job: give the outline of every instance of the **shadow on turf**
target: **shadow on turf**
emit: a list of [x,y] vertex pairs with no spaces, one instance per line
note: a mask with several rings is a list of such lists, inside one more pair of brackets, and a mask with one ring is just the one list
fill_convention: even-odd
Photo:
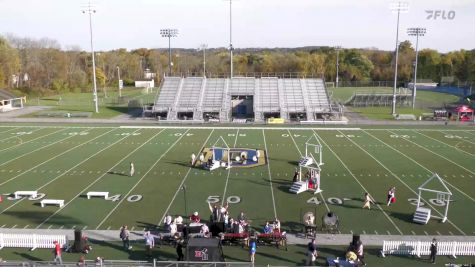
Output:
[[130,176],[128,175],[124,172],[124,173],[117,171],[109,171],[108,174],[123,176]]
[[[10,216],[20,218],[27,221],[37,224],[41,223],[53,213],[52,211],[7,211],[3,214]],[[49,220],[47,224],[50,225],[55,225],[59,226],[68,225],[82,225],[83,223],[82,221],[72,217],[59,214],[54,215],[54,220]],[[40,203],[34,203],[34,205],[40,206]]]
[[18,255],[24,259],[26,259],[30,261],[41,261],[44,259],[38,258],[29,254],[25,253],[14,252],[14,254]]

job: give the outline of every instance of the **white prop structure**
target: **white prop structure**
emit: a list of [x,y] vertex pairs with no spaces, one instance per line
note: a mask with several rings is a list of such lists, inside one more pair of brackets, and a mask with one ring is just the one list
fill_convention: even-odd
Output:
[[[210,166],[208,166],[209,170],[211,171],[221,167],[231,168],[231,164],[230,149],[228,145],[225,141],[221,135],[211,148],[212,155],[212,161]],[[217,144],[220,143],[220,145]]]
[[[435,172],[431,177],[418,188],[419,191],[418,196],[417,206],[416,210],[414,214],[413,221],[419,223],[423,224],[427,224],[431,217],[441,219],[443,223],[447,220],[448,209],[449,209],[450,198],[452,194],[441,177]],[[445,207],[444,215],[442,217],[438,216],[432,215],[431,209],[421,207],[425,204],[421,201],[423,192],[427,192],[429,193],[436,194],[437,198],[435,200],[441,205]]]
[[[306,141],[305,146],[305,155],[299,161],[298,181],[294,182],[290,188],[290,192],[297,194],[307,191],[312,191],[316,194],[322,192],[321,188],[320,179],[321,168],[320,166],[324,164],[322,160],[322,146],[317,136],[314,134]],[[302,181],[302,174],[304,175],[304,179]]]

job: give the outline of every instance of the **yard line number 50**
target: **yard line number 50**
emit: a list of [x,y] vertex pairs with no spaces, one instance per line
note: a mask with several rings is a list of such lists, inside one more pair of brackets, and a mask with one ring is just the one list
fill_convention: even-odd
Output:
[[[230,196],[226,198],[227,203],[233,204],[236,204],[241,202],[241,198],[238,196]],[[220,196],[209,196],[206,201],[211,204],[217,203],[220,202]]]

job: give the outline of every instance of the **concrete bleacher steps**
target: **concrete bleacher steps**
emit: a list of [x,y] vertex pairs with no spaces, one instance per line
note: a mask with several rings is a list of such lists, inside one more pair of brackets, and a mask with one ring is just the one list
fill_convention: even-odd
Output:
[[289,191],[292,193],[297,194],[304,192],[308,190],[308,187],[307,182],[303,181],[299,181],[301,182],[294,182],[291,187]]
[[431,210],[426,208],[418,207],[420,208],[417,208],[414,214],[413,221],[417,223],[423,224],[427,224],[431,216]]
[[332,112],[331,103],[323,79],[283,79],[276,77],[257,78],[251,77],[235,77],[231,79],[226,79],[198,77],[165,77],[155,103],[153,111],[157,113],[167,113],[167,120],[177,120],[179,112],[193,113],[192,119],[196,121],[206,119],[202,116],[209,113],[214,113],[212,119],[216,120],[219,113],[219,121],[224,122],[232,121],[231,115],[232,111],[231,100],[232,96],[251,96],[253,100],[254,121],[263,122],[265,118],[277,116],[287,121],[291,118],[295,118],[295,114],[304,114],[306,121],[314,121],[319,113],[327,114]]

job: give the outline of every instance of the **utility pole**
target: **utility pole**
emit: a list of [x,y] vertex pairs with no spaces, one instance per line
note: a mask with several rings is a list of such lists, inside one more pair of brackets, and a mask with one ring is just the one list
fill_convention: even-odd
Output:
[[394,116],[396,113],[396,101],[397,79],[398,63],[399,43],[398,37],[399,31],[399,25],[400,13],[404,13],[408,12],[409,4],[406,2],[394,2],[396,3],[391,3],[390,8],[394,13],[397,13],[397,18],[396,45],[395,64],[394,79],[392,109],[392,115]]
[[415,106],[416,97],[417,83],[417,77],[418,57],[418,44],[419,36],[424,36],[426,32],[426,28],[417,27],[415,28],[408,28],[407,32],[409,36],[416,36],[416,56],[414,70],[414,80],[413,84],[412,101],[412,107],[414,110]]
[[99,113],[98,104],[97,86],[96,77],[95,54],[94,56],[93,38],[92,19],[92,14],[97,12],[96,11],[91,4],[90,0],[87,6],[82,11],[82,13],[88,13],[89,15],[89,20],[90,38],[90,42],[92,58],[93,68],[93,99],[96,113]]

